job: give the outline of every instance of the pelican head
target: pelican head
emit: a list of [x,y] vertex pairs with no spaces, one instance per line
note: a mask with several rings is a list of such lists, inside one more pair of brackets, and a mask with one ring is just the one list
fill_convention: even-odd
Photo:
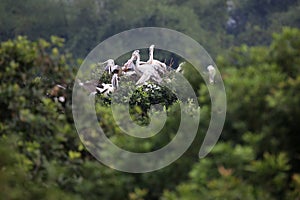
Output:
[[139,55],[139,50],[135,50],[132,54],[132,57],[137,58],[140,54]]
[[109,59],[103,62],[99,62],[99,64],[107,64],[107,66],[111,66],[115,65],[114,60],[113,59]]
[[105,69],[105,71],[108,71],[110,75],[112,71],[111,69],[115,64],[113,59],[109,59],[106,61],[99,64],[106,64]]
[[150,51],[153,51],[155,46],[153,43],[149,48]]
[[107,64],[110,65],[115,65],[114,60],[113,59],[109,59],[108,61],[107,59]]

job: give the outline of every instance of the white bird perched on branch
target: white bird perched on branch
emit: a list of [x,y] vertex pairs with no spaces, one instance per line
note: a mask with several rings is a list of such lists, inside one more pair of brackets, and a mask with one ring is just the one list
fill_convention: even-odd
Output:
[[163,73],[167,72],[167,68],[166,64],[158,60],[154,59],[154,49],[155,45],[151,45],[149,48],[149,58],[147,62],[145,63],[150,64],[152,64],[156,69],[157,70],[162,73]]
[[134,70],[135,65],[134,65],[133,61],[135,60],[135,56],[131,55],[133,56],[123,65],[124,66],[120,68],[122,69],[122,74],[126,76],[132,76],[130,75],[136,74]]
[[140,62],[141,65],[147,64],[151,64],[156,70],[164,74],[165,73],[167,72],[167,68],[166,64],[158,60],[154,59],[154,49],[155,45],[152,44],[149,48],[149,58],[147,62],[141,61]]
[[115,63],[113,59],[109,59],[106,61],[98,64],[101,64],[99,65],[107,64],[105,67],[105,71],[108,71],[109,75],[110,74],[114,71],[112,69],[115,65]]
[[136,67],[134,64],[134,69],[138,76],[142,76],[141,77],[137,82],[136,85],[142,84],[151,79],[159,83],[163,80],[162,79],[159,74],[156,70],[153,64],[145,64],[141,65],[140,62],[140,57],[139,50],[135,50],[132,54],[133,57],[136,58]]
[[209,82],[210,84],[214,84],[214,78],[216,74],[216,72],[215,68],[211,65],[210,64],[207,68],[209,77]]

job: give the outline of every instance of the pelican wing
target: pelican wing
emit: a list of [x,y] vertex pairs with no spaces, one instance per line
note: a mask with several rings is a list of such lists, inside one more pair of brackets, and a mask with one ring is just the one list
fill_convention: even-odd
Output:
[[151,75],[152,79],[153,80],[159,83],[163,80],[162,79],[157,71],[155,71],[151,74],[152,76]]
[[139,85],[144,83],[150,79],[151,75],[151,73],[144,73],[141,77],[137,82],[136,85]]

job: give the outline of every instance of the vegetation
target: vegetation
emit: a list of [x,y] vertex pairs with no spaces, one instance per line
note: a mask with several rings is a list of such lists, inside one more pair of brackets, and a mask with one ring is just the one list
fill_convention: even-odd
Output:
[[[229,8],[222,0],[210,1],[181,0],[145,1],[142,7],[140,1],[95,1],[91,0],[73,1],[15,1],[1,0],[0,5],[0,31],[1,35],[0,56],[0,199],[126,199],[130,200],[155,199],[167,200],[184,199],[300,199],[299,133],[300,129],[298,123],[300,116],[300,29],[290,27],[299,27],[299,2],[295,0],[281,1],[276,0],[262,1],[232,1],[234,6]],[[188,34],[207,46],[208,51],[213,52],[225,83],[228,105],[226,121],[220,140],[209,155],[203,159],[198,159],[198,151],[210,120],[210,100],[206,86],[200,77],[196,77],[191,65],[186,67],[184,73],[197,91],[198,99],[201,109],[201,118],[197,138],[185,154],[170,166],[154,172],[142,174],[132,174],[119,172],[102,165],[88,152],[80,141],[75,128],[71,108],[71,95],[75,75],[81,62],[79,58],[88,52],[99,41],[119,31],[139,26],[160,26],[172,28]],[[154,97],[162,93],[146,94],[142,89],[135,91],[131,104],[137,118],[140,110],[133,105],[139,105],[145,112],[156,98],[167,105],[168,119],[166,126],[157,136],[143,142],[127,137],[115,126],[107,100],[99,97],[96,108],[102,117],[100,124],[106,131],[111,140],[120,146],[138,152],[147,152],[162,147],[172,139],[177,131],[180,113],[176,100],[170,92],[164,90],[169,99]],[[67,100],[66,105],[60,105],[47,96],[58,82],[68,87],[63,93]],[[238,23],[231,27],[226,23],[230,16]],[[144,97],[142,102],[136,101],[139,97]]]
[[238,46],[244,43],[248,45],[270,45],[272,33],[281,31],[281,26],[300,27],[299,13],[300,5],[300,0],[269,0],[265,1],[257,0],[245,0],[241,1],[235,0],[216,0],[212,1],[202,0],[162,0],[158,2],[154,0],[147,0],[142,3],[137,0],[129,0],[125,1],[113,0],[49,0],[45,1],[33,0],[26,0],[26,2],[17,0],[13,3],[9,0],[2,0],[0,3],[0,40],[3,41],[17,37],[19,35],[27,35],[30,39],[35,40],[41,38],[47,39],[54,35],[62,37],[66,39],[66,48],[77,57],[84,57],[99,43],[108,37],[123,31],[137,27],[150,26],[164,27],[174,29],[189,35],[199,42],[214,56],[233,46]]

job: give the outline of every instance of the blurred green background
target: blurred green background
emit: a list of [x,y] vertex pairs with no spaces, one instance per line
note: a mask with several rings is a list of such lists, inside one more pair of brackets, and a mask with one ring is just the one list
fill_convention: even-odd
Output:
[[[300,41],[300,0],[212,0],[163,0],[159,1],[149,0],[16,0],[0,0],[0,7],[0,193],[0,199],[56,199],[150,200],[249,199],[300,199],[300,125]],[[225,84],[228,103],[227,118],[220,140],[209,155],[202,160],[197,157],[203,135],[207,129],[210,118],[210,99],[201,76],[196,76],[191,65],[186,67],[184,74],[190,81],[197,93],[201,111],[201,119],[199,133],[194,143],[181,158],[166,168],[154,172],[142,174],[132,174],[119,172],[102,165],[86,151],[79,139],[73,121],[71,106],[71,91],[77,70],[82,60],[98,43],[115,34],[125,30],[146,26],[156,26],[169,28],[185,33],[199,42],[210,53],[217,64]],[[123,134],[114,124],[109,108],[103,102],[96,107],[102,114],[101,124],[114,142],[139,151],[147,151],[152,150],[168,142],[178,130],[170,128],[150,143],[129,142],[123,138]],[[66,84],[68,89],[62,92],[68,100],[65,106],[56,103],[47,97],[57,83]],[[169,127],[177,127],[178,109],[175,104],[169,108]]]

